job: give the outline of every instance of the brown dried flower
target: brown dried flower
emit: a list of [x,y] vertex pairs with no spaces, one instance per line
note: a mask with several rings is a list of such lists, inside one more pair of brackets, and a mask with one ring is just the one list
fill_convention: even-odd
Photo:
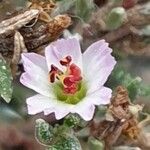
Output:
[[59,15],[57,16],[52,20],[49,22],[47,26],[48,26],[48,31],[52,38],[53,39],[54,39],[60,35],[64,29],[65,29],[69,26],[71,25],[71,18],[67,15]]
[[28,5],[29,8],[32,9],[38,9],[40,11],[39,18],[41,20],[45,22],[49,22],[51,19],[50,15],[49,15],[55,7],[56,5],[53,0],[30,0],[31,3],[29,4]]
[[104,140],[106,145],[109,146],[110,146],[116,143],[119,137],[121,137],[121,135],[125,135],[128,138],[133,140],[138,138],[139,132],[140,134],[140,130],[138,127],[137,112],[136,114],[131,111],[131,106],[137,108],[137,105],[132,104],[130,101],[128,94],[127,89],[121,86],[119,86],[116,88],[116,92],[112,98],[110,105],[109,104],[108,109],[106,115],[106,119],[97,123],[96,123],[93,121],[90,126],[91,135],[100,140]]

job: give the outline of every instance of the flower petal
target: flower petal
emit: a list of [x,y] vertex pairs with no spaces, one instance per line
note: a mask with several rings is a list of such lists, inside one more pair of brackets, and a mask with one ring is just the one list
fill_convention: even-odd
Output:
[[34,53],[22,53],[21,56],[22,58],[25,71],[31,68],[32,69],[34,69],[34,66],[36,66],[43,70],[43,71],[48,72],[48,70],[46,60],[44,56]]
[[71,105],[69,104],[67,104],[57,100],[54,101],[54,107],[52,111],[52,108],[49,108],[44,111],[44,114],[47,115],[51,113],[52,112],[56,113],[55,114],[56,119],[59,120],[63,118],[68,114],[70,113],[70,111]]
[[54,105],[53,102],[55,100],[50,100],[50,98],[39,94],[36,95],[27,99],[26,104],[27,102],[28,112],[29,114],[34,115],[43,111],[48,108],[53,110]]
[[74,107],[71,111],[71,113],[76,113],[80,115],[85,121],[88,121],[92,119],[94,114],[95,108],[95,106],[94,105],[89,103],[87,99],[82,101],[81,102],[74,106]]
[[73,107],[72,108],[70,111],[72,113],[76,113],[80,115],[85,121],[88,121],[92,119],[94,114],[95,108],[94,104],[95,105],[101,105],[99,104],[103,105],[108,104],[110,102],[111,94],[112,93],[111,89],[105,87],[101,87],[100,89],[88,95],[80,102]]
[[52,91],[50,85],[48,81],[48,70],[45,58],[43,56],[33,53],[24,53],[23,55],[22,53],[22,58],[25,71],[26,72],[22,74],[20,80],[21,83],[29,88],[30,88],[41,94],[49,97],[53,97]]
[[94,92],[88,95],[86,96],[88,97],[86,97],[90,104],[91,103],[95,105],[104,105],[109,103],[112,95],[112,90],[109,88],[105,87],[101,87],[101,88]]
[[101,88],[101,89],[91,94],[86,96],[81,102],[75,105],[67,104],[59,101],[55,99],[51,99],[42,95],[38,95],[31,97],[27,99],[28,111],[28,113],[33,115],[39,113],[43,111],[45,115],[52,114],[50,113],[55,113],[55,116],[57,120],[64,118],[67,114],[72,113],[76,113],[80,115],[85,121],[88,121],[92,119],[94,114],[95,108],[95,106],[93,105],[108,104],[110,101],[111,93],[111,89],[104,87]]
[[83,69],[84,75],[88,85],[87,86],[91,88],[88,90],[88,94],[91,93],[96,90],[100,88],[99,87],[103,86],[107,79],[114,67],[116,63],[116,62],[113,56],[111,56],[111,54],[112,50],[108,47],[108,43],[107,43],[103,40],[99,40],[101,41],[96,42],[93,44],[84,52],[83,57]]
[[60,64],[59,61],[67,56],[71,56],[72,58],[72,62],[76,64],[81,70],[82,68],[82,56],[80,46],[80,44],[78,40],[74,38],[70,39],[66,39],[68,40],[64,39],[58,40],[55,42],[54,42],[47,47],[46,46],[45,53],[45,54],[47,62],[49,68],[50,70],[50,66],[53,64],[58,67],[58,68],[63,70],[63,68]]
[[26,104],[27,102],[28,112],[29,114],[34,115],[41,112],[44,112],[44,115],[48,115],[52,113],[55,113],[55,116],[57,120],[64,118],[66,115],[70,113],[70,105],[68,104],[63,103],[55,99],[52,99],[48,97],[38,94],[34,96],[27,99]]

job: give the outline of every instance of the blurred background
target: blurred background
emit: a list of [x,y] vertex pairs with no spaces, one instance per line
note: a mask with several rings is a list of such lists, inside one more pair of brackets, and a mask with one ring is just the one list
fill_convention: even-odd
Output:
[[[150,103],[149,99],[150,91],[150,4],[149,0],[60,0],[56,1],[57,7],[53,11],[51,15],[53,17],[62,14],[68,14],[72,19],[72,24],[68,28],[64,30],[60,37],[75,37],[80,40],[83,52],[92,42],[103,39],[110,43],[110,46],[113,50],[113,54],[117,60],[118,63],[107,84],[110,88],[115,89],[118,84],[126,85],[127,80],[131,85],[132,89],[128,86],[130,90],[130,95],[134,103],[141,103],[145,104],[144,109],[146,113],[150,113]],[[40,117],[45,119],[49,122],[54,122],[54,117],[53,115],[45,117],[41,114],[33,116],[28,116],[25,100],[36,93],[20,84],[19,77],[22,70],[19,70],[13,82],[13,90],[11,102],[8,104],[0,97],[0,150],[40,150],[45,149],[36,142],[34,135],[35,120]],[[7,18],[11,18],[15,14],[27,10],[28,0],[0,0],[0,22]],[[84,144],[83,144],[83,149],[87,150]],[[132,79],[137,82],[132,82]],[[21,64],[19,66],[21,69]]]

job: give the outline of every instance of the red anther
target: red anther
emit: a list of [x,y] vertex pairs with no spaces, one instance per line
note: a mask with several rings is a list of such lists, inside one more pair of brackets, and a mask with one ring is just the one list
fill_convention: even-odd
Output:
[[51,67],[50,73],[53,72],[58,72],[59,69],[55,66],[52,64]]
[[64,66],[66,66],[66,72],[64,72],[64,73],[55,66],[53,65],[51,65],[50,76],[50,81],[51,83],[55,82],[55,79],[57,79],[61,81],[63,85],[64,92],[68,94],[75,94],[77,92],[78,88],[79,81],[82,80],[81,73],[81,72],[80,68],[76,65],[72,63],[71,65],[72,58],[70,57],[72,56],[68,56],[64,58],[65,59],[60,60],[60,64]]
[[78,81],[80,81],[82,79],[81,75],[81,71],[79,67],[74,64],[71,64],[70,67],[70,75],[73,75],[75,80]]
[[55,73],[51,73],[50,76],[50,82],[53,83],[55,82]]
[[59,70],[56,66],[52,65],[51,64],[50,77],[50,82],[52,83],[56,82],[55,81],[56,74],[60,71]]
[[69,65],[72,60],[71,56],[68,56],[64,58],[65,59],[60,60],[60,64],[64,66],[65,66]]
[[69,64],[72,60],[71,56],[67,56],[66,58]]
[[73,79],[75,77],[68,77],[70,76],[66,77],[63,81],[64,84],[68,87],[72,86],[75,82]]

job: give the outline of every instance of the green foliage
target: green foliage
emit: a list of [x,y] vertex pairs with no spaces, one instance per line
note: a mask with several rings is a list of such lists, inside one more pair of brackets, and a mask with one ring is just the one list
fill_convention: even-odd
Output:
[[88,141],[88,144],[89,150],[104,150],[104,144],[100,141],[92,137],[90,137]]
[[[70,130],[65,126],[67,122],[68,123],[67,118],[66,121],[64,124],[65,125],[55,125],[54,127],[50,125],[42,119],[38,119],[36,122],[36,137],[40,144],[45,145],[47,148],[47,150],[77,150],[81,150],[81,147],[79,142],[75,136],[73,136],[71,132],[67,132]],[[74,120],[73,116],[72,119]],[[68,124],[69,126],[70,124],[70,123]]]
[[117,8],[113,8],[108,15],[106,20],[106,24],[109,30],[113,30],[118,28],[123,24],[124,20],[126,17],[126,12],[124,8],[122,7],[115,7]]
[[63,137],[53,146],[47,149],[48,150],[81,150],[81,147],[79,142],[77,138],[73,136],[71,137]]
[[70,127],[74,127],[78,126],[80,122],[80,118],[76,115],[71,114],[69,115],[66,117],[65,116],[64,125]]
[[35,125],[36,132],[35,130],[36,137],[40,143],[44,144],[45,145],[49,145],[53,139],[54,135],[53,127],[51,126],[46,122],[42,119],[38,119],[37,121],[36,119],[36,127]]
[[12,91],[13,91],[12,88],[12,84],[11,86],[12,82],[12,78],[10,69],[7,65],[5,60],[4,59],[0,57],[0,94],[3,99],[8,103],[11,101]]
[[150,86],[145,85],[142,83],[142,79],[139,77],[134,77],[130,75],[132,74],[127,73],[124,69],[119,67],[117,68],[113,71],[110,81],[113,83],[109,84],[114,86],[111,88],[114,88],[118,86],[119,85],[121,85],[127,88],[128,89],[129,97],[130,97],[132,101],[133,100],[138,96],[150,96]]
[[94,5],[93,0],[76,0],[76,15],[80,17],[85,21],[87,21],[89,18],[93,9],[94,9]]

